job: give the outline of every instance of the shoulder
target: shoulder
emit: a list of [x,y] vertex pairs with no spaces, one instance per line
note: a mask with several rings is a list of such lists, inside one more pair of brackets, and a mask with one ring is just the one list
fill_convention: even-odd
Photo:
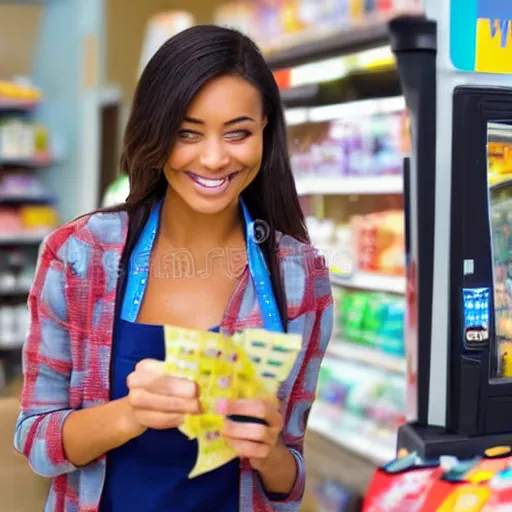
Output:
[[327,304],[332,301],[332,292],[328,265],[325,257],[312,244],[302,242],[288,235],[279,233],[277,237],[278,245],[278,254],[284,282],[286,298],[289,304],[301,304],[308,309],[317,308],[323,303]]
[[50,252],[61,261],[68,262],[85,255],[95,250],[106,251],[112,250],[121,252],[126,239],[128,224],[128,217],[125,211],[119,212],[95,212],[81,216],[63,225],[47,235],[42,244],[42,251]]

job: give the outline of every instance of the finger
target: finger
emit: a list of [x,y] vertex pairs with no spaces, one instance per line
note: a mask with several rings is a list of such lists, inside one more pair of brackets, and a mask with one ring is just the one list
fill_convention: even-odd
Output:
[[244,399],[232,401],[224,402],[219,401],[217,412],[226,416],[237,415],[253,417],[265,420],[269,426],[273,427],[279,430],[283,427],[283,421],[280,412],[268,402],[264,400]]
[[145,359],[138,362],[135,367],[135,371],[138,373],[147,373],[153,375],[165,375],[165,362],[153,359]]
[[270,454],[270,446],[263,443],[259,443],[251,441],[227,438],[225,438],[226,444],[232,448],[240,458],[257,459],[263,460],[268,458]]
[[226,420],[223,429],[223,436],[234,439],[247,440],[269,444],[274,444],[279,434],[273,429],[263,425],[247,423],[242,423]]
[[196,414],[200,412],[200,406],[198,400],[173,396],[169,396],[152,393],[142,388],[135,388],[130,391],[129,398],[132,407],[145,410],[171,413],[188,414]]
[[129,389],[141,388],[153,393],[163,395],[187,398],[197,398],[198,394],[198,388],[195,382],[185,379],[181,379],[165,375],[154,374],[141,371],[135,371],[127,377],[127,385]]
[[179,414],[168,413],[148,411],[138,411],[136,414],[137,421],[145,427],[157,430],[162,430],[179,427],[184,421],[184,416]]

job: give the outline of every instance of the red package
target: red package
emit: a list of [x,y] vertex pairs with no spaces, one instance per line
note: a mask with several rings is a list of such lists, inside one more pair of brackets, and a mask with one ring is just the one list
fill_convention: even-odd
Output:
[[512,468],[510,466],[494,477],[488,484],[491,494],[486,504],[482,510],[482,512],[510,512],[512,509]]
[[437,479],[433,484],[428,494],[425,498],[425,503],[424,501],[422,512],[437,511],[449,498],[452,494],[461,484],[447,482],[443,480]]
[[373,272],[377,270],[377,252],[378,218],[374,215],[367,215],[361,223],[358,235],[358,244],[359,270],[366,272]]
[[380,469],[376,471],[368,490],[363,507],[363,512],[420,512],[424,510],[423,506],[432,487],[436,482],[442,473],[440,467],[416,469],[395,474],[390,474]]

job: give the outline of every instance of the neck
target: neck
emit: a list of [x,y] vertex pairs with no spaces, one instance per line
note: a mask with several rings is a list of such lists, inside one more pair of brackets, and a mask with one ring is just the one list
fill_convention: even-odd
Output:
[[223,247],[244,244],[244,224],[241,218],[239,207],[237,203],[216,214],[205,214],[192,210],[169,186],[162,206],[160,228],[160,237],[164,243],[176,248],[199,249],[209,249],[213,247]]

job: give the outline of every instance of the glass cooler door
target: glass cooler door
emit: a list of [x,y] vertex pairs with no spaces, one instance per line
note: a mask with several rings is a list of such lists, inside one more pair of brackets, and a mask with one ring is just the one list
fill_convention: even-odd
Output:
[[491,380],[512,380],[512,125],[501,123],[488,123],[488,179],[489,189],[494,289],[494,318],[495,340],[494,347],[491,351]]

